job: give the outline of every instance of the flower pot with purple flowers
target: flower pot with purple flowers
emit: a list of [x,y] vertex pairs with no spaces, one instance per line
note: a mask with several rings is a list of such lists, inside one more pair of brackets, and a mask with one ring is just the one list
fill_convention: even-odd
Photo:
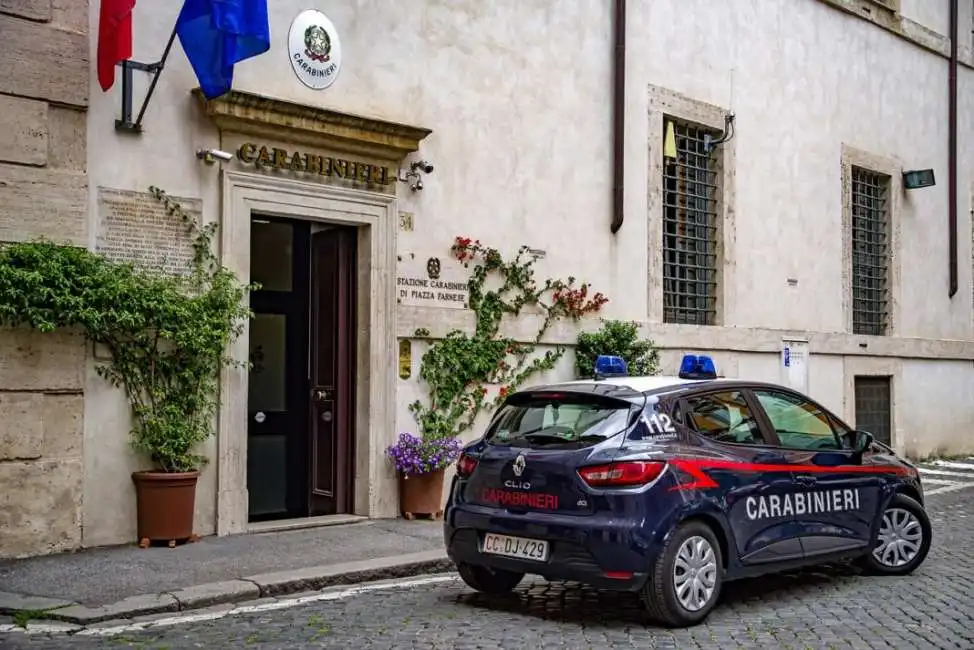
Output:
[[406,519],[414,519],[418,514],[436,519],[443,515],[443,485],[445,468],[457,459],[462,449],[462,442],[456,437],[423,437],[404,432],[400,434],[397,442],[386,449],[386,454],[394,463],[399,479],[400,510]]

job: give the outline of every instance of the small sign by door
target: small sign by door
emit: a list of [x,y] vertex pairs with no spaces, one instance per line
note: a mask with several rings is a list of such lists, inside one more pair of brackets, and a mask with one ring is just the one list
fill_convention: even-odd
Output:
[[808,342],[804,340],[786,340],[782,340],[781,365],[781,380],[783,384],[800,392],[807,393],[808,387]]
[[408,379],[411,375],[411,341],[405,339],[400,341],[399,346],[399,377],[402,379]]

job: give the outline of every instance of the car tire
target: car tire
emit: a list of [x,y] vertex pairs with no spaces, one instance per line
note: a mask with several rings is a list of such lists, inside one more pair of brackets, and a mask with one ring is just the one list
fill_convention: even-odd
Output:
[[[929,519],[923,507],[915,500],[903,494],[895,494],[887,504],[880,520],[876,544],[870,553],[860,558],[860,564],[867,573],[874,575],[897,576],[909,575],[925,560],[930,548],[932,537]],[[914,543],[903,546],[902,541],[898,549],[885,546],[891,539],[883,537],[884,530],[890,530],[893,541],[902,540]],[[915,536],[918,529],[921,536],[918,541]],[[889,554],[885,554],[880,550],[885,547]],[[903,552],[912,550],[912,554]],[[877,554],[886,558],[877,557]]]
[[[720,545],[712,529],[702,521],[688,521],[676,527],[664,544],[661,552],[651,569],[650,576],[640,595],[648,615],[655,621],[669,627],[688,627],[696,625],[705,620],[719,599],[723,578],[723,560]],[[677,573],[678,565],[686,566],[687,553],[691,551],[699,557],[701,548],[704,556],[697,559],[704,568],[686,578],[695,581],[697,575],[701,575],[702,587],[691,583],[688,588],[700,596],[694,606],[688,607],[677,591]],[[685,569],[681,574],[688,575]]]
[[491,595],[498,595],[510,592],[522,581],[524,574],[497,569],[490,569],[485,567],[463,563],[459,563],[457,567],[459,574],[464,582],[476,591]]

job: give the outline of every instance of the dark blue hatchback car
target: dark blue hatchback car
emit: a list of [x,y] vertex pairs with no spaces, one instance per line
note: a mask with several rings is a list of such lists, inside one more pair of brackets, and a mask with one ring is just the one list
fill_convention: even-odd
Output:
[[687,355],[677,377],[627,377],[621,358],[599,357],[595,379],[529,388],[509,395],[481,438],[467,446],[459,459],[445,514],[444,532],[448,553],[466,584],[487,594],[511,591],[528,573],[554,580],[573,580],[604,588],[639,592],[651,618],[668,626],[689,626],[703,621],[714,606],[725,581],[826,562],[854,560],[875,574],[908,575],[924,561],[931,543],[931,528],[923,507],[923,491],[917,469],[866,432],[856,430],[806,396],[780,385],[718,378],[710,357]]

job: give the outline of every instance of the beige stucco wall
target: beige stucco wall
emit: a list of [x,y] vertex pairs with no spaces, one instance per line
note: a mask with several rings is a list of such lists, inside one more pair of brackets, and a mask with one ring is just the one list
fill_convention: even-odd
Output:
[[[4,122],[0,131],[0,242],[26,241],[42,236],[68,243],[85,245],[87,233],[87,189],[85,128],[88,99],[88,3],[56,1],[0,3],[0,113]],[[83,485],[84,339],[77,331],[42,334],[23,329],[0,329],[0,558],[69,550],[80,545]]]
[[[830,5],[851,6],[867,0],[719,2],[708,0],[629,0],[625,224],[616,236],[610,235],[611,3],[600,0],[525,3],[508,0],[487,3],[428,0],[414,3],[316,1],[338,28],[344,49],[343,69],[332,88],[318,93],[301,85],[291,71],[285,45],[290,21],[307,3],[275,0],[271,17],[272,51],[236,66],[235,89],[434,129],[418,152],[437,166],[418,194],[399,184],[397,210],[413,213],[414,228],[398,232],[397,253],[446,258],[454,235],[476,236],[512,254],[521,243],[547,251],[537,265],[539,276],[579,276],[610,296],[604,316],[639,320],[660,346],[669,372],[684,351],[713,352],[724,375],[779,380],[781,336],[798,334],[810,340],[809,393],[852,420],[852,374],[895,367],[894,443],[910,454],[974,451],[966,431],[974,426],[971,241],[960,239],[960,291],[947,298],[946,59],[942,57],[947,3],[903,0],[900,32],[922,40],[924,48]],[[659,246],[653,228],[651,164],[657,154],[651,86],[737,115],[733,167],[726,172],[733,183],[733,257],[727,264],[723,325],[707,329],[661,324],[660,269],[650,262]],[[188,93],[198,84],[177,41],[137,138],[114,133],[120,89],[102,94],[90,72],[88,243],[95,247],[100,226],[98,187],[143,191],[150,183],[200,201],[204,221],[221,218],[221,166],[205,167],[193,157],[197,148],[221,146],[220,136]],[[935,167],[938,185],[900,197],[896,336],[879,340],[848,335],[843,293],[842,156],[848,147],[909,168]],[[145,465],[128,450],[125,403],[88,369],[85,391],[85,545],[130,542],[134,535],[134,501],[128,473]],[[135,59],[152,62],[162,52],[179,3],[142,3],[135,11]],[[960,188],[974,182],[974,116],[970,42],[963,41],[961,78]],[[468,313],[398,306],[395,326],[399,338],[425,326],[436,335],[471,324]],[[197,532],[216,531],[216,466],[203,473],[197,505]],[[422,345],[416,344],[411,379],[396,379],[397,431],[415,428],[406,406],[422,391],[415,382]],[[970,232],[970,194],[962,189],[959,232]],[[555,327],[549,343],[571,343],[575,329]],[[571,370],[570,355],[548,378],[567,377]],[[137,106],[148,81],[137,72]],[[534,333],[530,320],[514,327],[526,337]],[[94,0],[90,25],[95,31],[98,1]]]

